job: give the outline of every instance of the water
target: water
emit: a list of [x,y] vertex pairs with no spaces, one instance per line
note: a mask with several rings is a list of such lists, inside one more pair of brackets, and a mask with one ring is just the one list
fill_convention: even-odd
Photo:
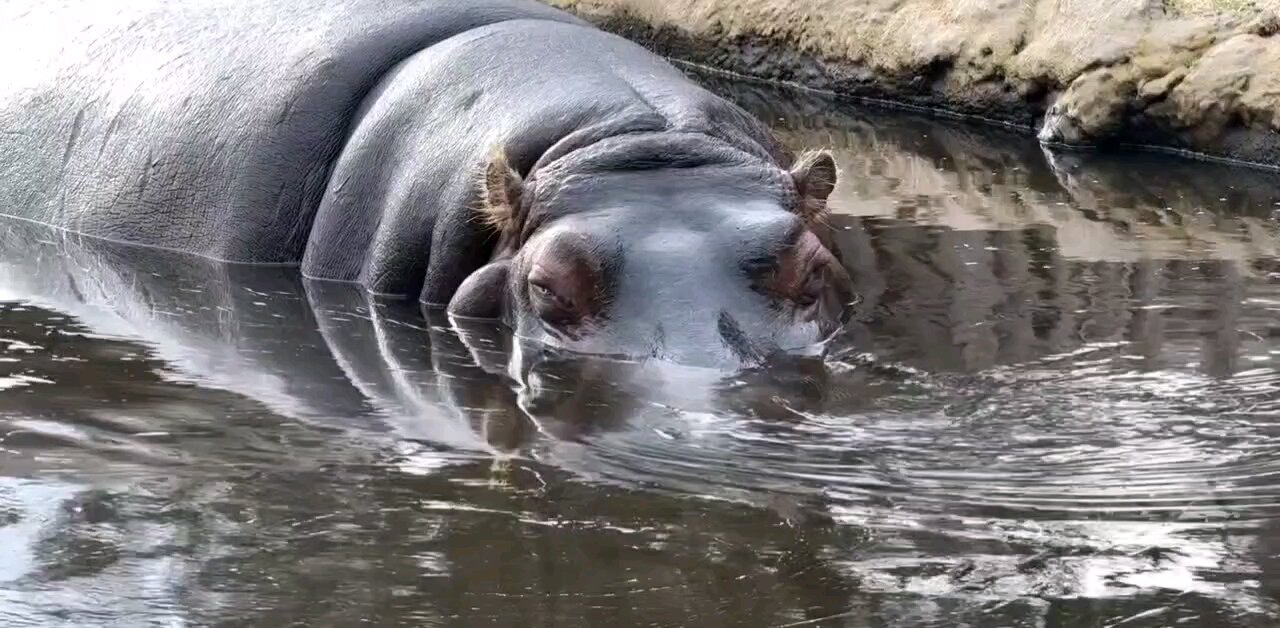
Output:
[[829,362],[717,380],[701,372],[566,358],[521,344],[488,327],[461,329],[407,304],[371,301],[347,286],[303,283],[292,269],[231,267],[95,242],[10,222],[0,229],[0,626],[284,625],[541,626],[1272,626],[1280,615],[1280,176],[1153,157],[1045,154],[1032,142],[981,129],[835,106],[818,98],[731,85],[716,85],[772,123],[795,147],[835,146],[844,171],[835,216],[861,296],[857,319]]

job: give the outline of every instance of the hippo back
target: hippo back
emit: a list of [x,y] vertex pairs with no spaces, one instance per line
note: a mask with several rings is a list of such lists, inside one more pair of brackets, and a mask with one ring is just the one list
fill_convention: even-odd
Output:
[[680,168],[682,159],[726,152],[766,164],[787,164],[791,158],[763,123],[701,86],[665,60],[624,38],[586,26],[542,20],[512,20],[477,28],[415,54],[396,67],[367,98],[334,167],[305,252],[302,271],[309,277],[359,283],[376,293],[420,297],[424,303],[444,306],[465,277],[488,261],[495,238],[477,214],[486,163],[499,151],[525,180],[527,193],[554,186],[553,179],[573,170],[565,164],[623,138],[652,137],[651,152],[624,151],[618,155],[619,169]]
[[0,8],[0,110],[0,213],[104,238],[178,250],[220,260],[263,263],[293,263],[300,259],[332,167],[362,101],[390,69],[416,52],[468,30],[517,18],[577,23],[575,18],[531,0],[137,0],[117,4],[92,0],[9,0]]

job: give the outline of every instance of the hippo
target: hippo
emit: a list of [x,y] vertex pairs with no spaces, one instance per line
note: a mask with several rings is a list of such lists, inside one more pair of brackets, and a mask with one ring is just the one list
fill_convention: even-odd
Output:
[[11,0],[0,6],[0,57],[10,60],[0,68],[0,213],[82,236],[179,252],[227,263],[296,265],[308,281],[352,282],[371,294],[412,298],[460,319],[498,319],[517,336],[572,352],[700,365],[759,364],[773,355],[812,352],[847,321],[853,286],[825,218],[838,171],[829,151],[794,153],[780,143],[763,122],[705,89],[662,57],[557,9],[529,0],[136,0],[129,2]]

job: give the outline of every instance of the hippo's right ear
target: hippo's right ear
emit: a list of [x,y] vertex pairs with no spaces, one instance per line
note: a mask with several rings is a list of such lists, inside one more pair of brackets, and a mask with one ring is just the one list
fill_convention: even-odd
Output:
[[523,183],[519,174],[509,164],[504,153],[498,151],[490,160],[486,168],[482,193],[481,211],[486,222],[500,233],[507,233],[517,228],[519,221],[518,211]]
[[827,211],[827,199],[834,189],[839,174],[832,154],[826,150],[806,153],[798,159],[792,168],[790,174],[797,190],[799,198],[794,211],[807,223],[811,223],[819,219]]

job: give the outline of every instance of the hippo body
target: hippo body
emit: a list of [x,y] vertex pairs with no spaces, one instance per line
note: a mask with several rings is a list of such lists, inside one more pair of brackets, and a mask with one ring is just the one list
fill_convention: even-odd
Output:
[[[778,144],[762,124],[640,47],[532,0],[142,0],[106,5],[88,0],[15,0],[0,6],[0,55],[21,61],[0,68],[0,213],[81,234],[239,263],[298,264],[307,278],[358,283],[372,293],[411,296],[464,316],[503,317],[515,330],[572,348],[665,356],[669,338],[691,333],[681,345],[744,358],[787,345],[807,345],[829,331],[830,312],[797,322],[777,305],[804,288],[776,250],[834,250],[824,236],[810,243],[835,172],[828,156],[798,161]],[[754,274],[727,298],[707,300],[706,284]]]

